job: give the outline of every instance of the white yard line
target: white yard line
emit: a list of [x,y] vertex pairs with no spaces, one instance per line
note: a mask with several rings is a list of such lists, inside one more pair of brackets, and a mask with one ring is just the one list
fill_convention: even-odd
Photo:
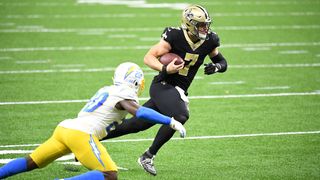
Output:
[[[312,63],[308,64],[264,64],[248,65],[231,65],[228,67],[233,68],[295,68],[312,67],[320,67],[320,63]],[[1,74],[1,70],[0,72]]]
[[77,68],[81,67],[85,67],[87,65],[83,64],[54,64],[56,65],[52,65],[52,67],[61,68],[76,68],[77,66]]
[[262,97],[276,97],[293,96],[301,96],[316,95],[320,95],[320,92],[316,91],[317,92],[302,92],[296,93],[292,92],[288,93],[280,93],[262,94],[251,94],[233,95],[226,95],[208,96],[190,96],[189,99],[218,99],[225,98],[223,99],[230,98],[245,98]]
[[[116,28],[47,28],[40,26],[35,26],[29,25],[31,26],[19,26],[16,28],[4,29],[0,29],[0,33],[63,33],[94,34],[102,34],[112,32],[150,32],[150,31],[154,32],[158,32],[162,31],[165,27],[158,27],[124,28],[120,28],[122,27]],[[311,25],[276,25],[254,26],[219,26],[215,27],[215,30],[232,31],[244,31],[253,30],[251,31],[260,30],[288,30],[288,29],[292,30],[297,29],[295,30],[308,29],[320,29],[320,25],[313,24]],[[133,38],[137,35],[129,35],[117,34],[117,36],[124,38],[127,36],[130,36],[127,38]]]
[[16,64],[43,64],[50,63],[50,60],[28,60],[24,61],[20,60],[21,61],[15,61]]
[[[85,46],[77,47],[73,46],[59,47],[40,47],[18,48],[0,48],[0,52],[24,52],[43,51],[94,51],[101,50],[105,51],[110,50],[112,51],[117,50],[146,50],[150,48],[150,45],[139,45],[135,46]],[[298,47],[307,46],[320,46],[320,42],[280,42],[276,43],[252,43],[230,44],[225,44],[220,47],[223,48],[245,48],[256,47],[254,48],[263,47],[291,47],[300,46]]]
[[103,68],[99,68],[85,69],[74,68],[70,69],[54,69],[36,70],[22,70],[4,71],[0,71],[0,74],[27,74],[44,73],[68,73],[73,72],[71,73],[86,72],[113,72],[115,68],[107,67]]
[[[266,133],[247,134],[227,135],[207,136],[198,136],[182,138],[170,138],[173,140],[195,140],[200,139],[198,140],[205,139],[219,139],[232,138],[251,137],[271,136],[277,136],[296,135],[301,135],[316,134],[320,134],[320,131],[306,131],[302,132],[286,132]],[[145,138],[143,139],[130,139],[110,140],[101,141],[107,143],[135,142],[154,141],[154,138]],[[30,147],[39,146],[39,144],[22,144],[18,145],[0,145],[0,148],[4,148],[23,147]],[[17,151],[21,151],[23,150],[19,150]]]
[[[123,18],[127,19],[134,18],[167,18],[180,17],[180,14],[174,13],[165,13],[167,14],[161,13],[152,13],[154,14],[148,13],[150,14],[144,13],[115,13],[111,14],[107,13],[102,13],[104,14],[67,14],[69,15],[63,14],[56,14],[52,15],[40,14],[9,14],[0,16],[1,18],[8,19],[81,19],[86,18],[86,19],[109,18]],[[320,14],[319,12],[314,12],[311,11],[307,12],[245,12],[223,13],[212,13],[211,16],[214,17],[267,17],[288,16],[298,17],[301,16],[319,16]],[[5,26],[12,26],[15,24],[14,23],[7,23],[2,23],[4,27]]]
[[263,90],[267,90],[282,89],[288,89],[291,87],[287,86],[270,86],[266,87],[258,87],[254,89]]
[[232,82],[209,82],[209,84],[214,85],[221,85],[224,84],[222,85],[236,84],[242,84],[246,83],[243,81],[234,81]]
[[[105,68],[100,68],[82,69],[78,68],[66,69],[53,69],[33,70],[12,70],[0,71],[0,74],[28,74],[49,73],[68,73],[72,72],[72,73],[93,72],[113,72],[115,68],[116,67],[103,67]],[[245,65],[230,65],[227,67],[232,68],[238,68],[242,69],[250,68],[248,69],[257,68],[295,68],[316,67],[320,67],[320,63],[311,63],[309,64],[265,64]],[[80,64],[76,64],[74,65],[54,65],[57,67],[72,67],[72,66],[76,67],[85,66]],[[151,71],[149,68],[147,68],[142,70],[146,71],[145,75],[154,75],[158,73],[154,72],[148,72]]]
[[0,57],[0,61],[3,60],[9,60],[13,58],[9,57],[3,56],[5,57]]
[[256,47],[258,48],[253,47],[249,47],[247,48],[241,48],[245,51],[250,51],[248,52],[253,51],[268,51],[272,49],[269,47]]
[[[238,98],[243,98],[262,97],[274,97],[293,96],[305,96],[316,95],[320,95],[320,91],[316,91],[314,92],[295,92],[281,93],[261,94],[249,94],[229,95],[219,95],[209,96],[211,95],[203,96],[190,96],[187,98],[192,99],[215,99]],[[84,99],[82,100],[66,100],[46,101],[34,101],[14,102],[0,102],[0,106],[3,105],[18,105],[37,104],[55,104],[74,103],[81,103],[88,102],[88,99]],[[141,97],[143,98],[139,98],[139,100],[147,100],[150,98],[148,97]]]
[[293,55],[298,54],[305,54],[309,52],[305,50],[287,50],[285,51],[279,51],[279,54],[295,54]]
[[27,154],[32,152],[32,150],[0,150],[0,155],[7,154]]
[[[201,2],[202,5],[207,6],[267,6],[279,6],[284,5],[282,6],[293,5],[317,5],[320,3],[317,1],[293,1],[289,0],[291,1],[245,1],[223,2],[219,2],[209,1]],[[36,6],[43,7],[58,7],[65,6],[69,7],[78,6],[78,3],[71,4],[71,3],[51,2],[37,2],[39,3],[31,2],[2,2],[1,1],[0,6],[8,6],[27,7],[32,6],[32,7]],[[144,0],[140,0],[142,1],[141,2],[145,2]],[[134,1],[135,2],[140,2],[141,1]],[[116,2],[120,2],[113,0]]]
[[215,2],[209,1],[205,2],[201,2],[201,4],[206,5],[208,5],[219,6],[217,5],[226,6],[234,5],[239,6],[249,6],[247,5],[254,6],[267,6],[265,5],[271,6],[288,5],[313,5],[320,4],[318,1],[311,1],[313,2],[307,1],[294,1],[288,0],[290,1],[238,1],[230,2],[226,1],[222,2]]

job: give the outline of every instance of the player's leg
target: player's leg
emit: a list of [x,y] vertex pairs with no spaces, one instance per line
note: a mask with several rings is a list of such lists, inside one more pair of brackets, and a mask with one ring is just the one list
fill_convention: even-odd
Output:
[[60,142],[60,141],[56,139],[56,137],[60,132],[56,129],[53,134],[49,139],[34,150],[28,157],[24,158],[19,158],[12,161],[8,163],[0,168],[0,179],[14,175],[20,173],[33,170],[33,169],[45,167],[45,166],[53,161],[58,158],[70,152],[65,145]]
[[[128,134],[132,133],[136,133],[140,131],[143,131],[153,126],[155,124],[153,123],[148,122],[141,120],[140,120],[134,116],[134,117],[125,120],[120,124],[115,126],[115,129],[109,132],[108,133],[108,134],[103,140],[117,137]],[[155,110],[158,111],[158,110],[154,105],[154,103],[150,100],[147,101],[147,102],[142,105],[145,107],[147,107]]]
[[27,165],[28,165],[28,161],[27,158],[18,158],[13,160],[1,167],[0,168],[0,179],[3,179],[10,176],[20,173],[24,172],[29,171]]
[[74,130],[69,130],[66,139],[69,139],[66,143],[67,145],[81,163],[81,164],[92,171],[88,172],[74,177],[68,178],[73,180],[84,179],[117,179],[117,167],[109,155],[105,147],[101,144],[96,136],[85,133],[80,131]]
[[[176,88],[168,84],[156,83],[151,86],[150,90],[150,94],[152,99],[161,113],[173,117],[177,120],[183,124],[187,121],[189,117],[189,113],[188,108],[185,101],[182,100],[179,93]],[[148,172],[153,175],[156,175],[156,171],[154,167],[153,161],[155,156],[158,151],[174,134],[175,130],[166,125],[162,125],[157,134],[150,148],[140,157],[138,161],[141,166]]]

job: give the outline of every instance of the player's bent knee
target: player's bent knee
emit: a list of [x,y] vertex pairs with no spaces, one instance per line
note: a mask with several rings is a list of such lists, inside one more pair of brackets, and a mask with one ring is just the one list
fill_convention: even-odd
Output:
[[189,116],[182,115],[178,115],[173,117],[182,124],[186,124],[185,123],[189,118]]
[[27,170],[30,171],[34,169],[39,168],[38,166],[29,155],[27,158],[26,156],[27,164]]
[[117,171],[107,171],[103,172],[105,179],[106,180],[117,180]]

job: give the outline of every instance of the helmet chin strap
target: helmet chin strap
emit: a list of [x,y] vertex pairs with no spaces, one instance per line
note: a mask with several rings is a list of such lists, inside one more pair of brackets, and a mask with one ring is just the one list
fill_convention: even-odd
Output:
[[187,29],[188,30],[186,30],[189,37],[194,43],[200,40],[200,38],[196,35],[192,33],[192,32]]
[[198,33],[199,35],[199,39],[204,40],[207,38],[207,34]]

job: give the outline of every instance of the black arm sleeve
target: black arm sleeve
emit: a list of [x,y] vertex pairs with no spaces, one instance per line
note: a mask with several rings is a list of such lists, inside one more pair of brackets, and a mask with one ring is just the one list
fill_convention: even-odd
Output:
[[217,65],[218,67],[220,64],[220,68],[217,69],[219,69],[218,72],[225,72],[227,69],[227,62],[226,60],[220,52],[215,56],[214,57],[210,57],[211,61]]

